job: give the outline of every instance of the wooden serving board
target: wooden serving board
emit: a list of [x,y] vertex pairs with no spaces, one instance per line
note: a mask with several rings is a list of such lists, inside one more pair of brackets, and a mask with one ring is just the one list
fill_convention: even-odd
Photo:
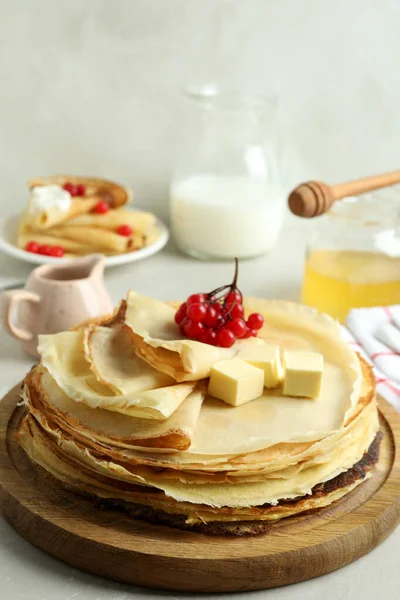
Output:
[[380,404],[383,439],[380,459],[373,477],[330,507],[279,522],[267,533],[260,536],[240,538],[208,536],[135,521],[122,511],[96,509],[90,501],[44,482],[19,448],[13,435],[24,410],[17,408],[19,386],[8,393],[0,403],[0,507],[5,517],[23,537],[42,550],[80,569],[118,581],[149,587],[183,591],[204,592],[240,591],[270,588],[310,579],[337,569],[361,557],[383,541],[400,521],[400,416],[382,399]]

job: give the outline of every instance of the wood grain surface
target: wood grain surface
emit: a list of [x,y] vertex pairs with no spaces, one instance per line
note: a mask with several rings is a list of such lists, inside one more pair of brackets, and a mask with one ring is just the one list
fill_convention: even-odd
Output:
[[266,534],[250,538],[234,538],[210,536],[135,521],[122,511],[97,509],[87,500],[55,486],[49,486],[31,465],[15,441],[14,432],[24,410],[17,407],[19,386],[7,394],[0,403],[0,508],[5,517],[23,537],[42,550],[80,569],[118,581],[150,587],[181,591],[207,592],[240,591],[270,588],[310,579],[342,567],[369,552],[388,536],[400,519],[400,416],[384,400],[380,401],[382,430],[384,434],[380,459],[373,477],[330,507],[279,522]]

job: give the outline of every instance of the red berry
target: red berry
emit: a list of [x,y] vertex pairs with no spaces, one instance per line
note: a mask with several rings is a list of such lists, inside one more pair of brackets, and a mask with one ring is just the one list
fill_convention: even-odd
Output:
[[205,303],[193,303],[188,306],[187,311],[187,316],[191,319],[196,322],[203,322],[205,317],[207,314],[207,307]]
[[231,331],[227,329],[222,329],[218,330],[216,338],[218,346],[227,348],[232,347],[236,340],[236,338],[232,331]]
[[92,210],[92,212],[100,214],[103,214],[108,212],[110,207],[108,203],[104,201],[99,201],[94,207]]
[[242,318],[244,314],[244,309],[242,304],[238,304],[238,303],[233,305],[229,313],[232,318],[232,319],[237,318]]
[[117,229],[117,233],[122,236],[129,237],[133,232],[132,228],[128,225],[126,224],[122,224],[124,225],[120,225]]
[[186,302],[187,302],[188,306],[191,304],[200,303],[204,303],[206,300],[206,295],[204,294],[199,294],[201,293],[197,294],[193,294],[189,296]]
[[78,185],[76,185],[71,182],[67,182],[63,185],[63,189],[70,193],[71,196],[74,197],[79,195],[78,190]]
[[82,184],[77,184],[76,188],[78,197],[79,196],[84,196],[86,191],[85,185],[81,183]]
[[40,245],[39,248],[38,253],[41,255],[50,256],[50,255],[52,248],[51,246],[47,245]]
[[54,247],[50,247],[50,252],[49,254],[50,256],[60,258],[64,256],[64,249],[60,246],[52,246]]
[[238,290],[234,290],[236,291],[231,291],[227,296],[224,303],[233,305],[233,304],[237,303],[241,304],[242,302],[242,295],[240,291]]
[[246,339],[252,337],[257,337],[258,334],[257,330],[251,329],[250,330],[247,326],[247,329],[245,333],[241,338],[242,339]]
[[216,345],[216,343],[217,333],[213,330],[208,328],[204,328],[204,330],[199,339],[200,342],[205,343],[211,345]]
[[216,326],[218,322],[219,318],[219,314],[216,309],[215,306],[209,306],[207,310],[207,312],[203,322],[207,326],[212,328]]
[[186,316],[181,322],[179,325],[179,330],[182,336],[185,336],[185,326],[187,321]]
[[190,319],[186,319],[184,329],[186,336],[192,339],[199,339],[204,331],[204,325],[201,323],[193,321]]
[[187,307],[186,303],[182,303],[175,314],[175,321],[178,325],[182,323],[183,320],[186,316],[186,311]]
[[218,302],[216,302],[212,304],[212,307],[216,310],[217,314],[221,314],[223,310],[222,304]]
[[247,320],[247,324],[250,329],[253,329],[258,330],[262,328],[264,323],[264,319],[262,315],[258,313],[254,313],[250,314]]
[[226,328],[230,330],[237,338],[242,338],[247,332],[247,326],[244,320],[240,318],[236,318],[226,323]]
[[38,253],[40,247],[38,243],[33,241],[31,241],[27,243],[25,247],[25,250],[32,253]]

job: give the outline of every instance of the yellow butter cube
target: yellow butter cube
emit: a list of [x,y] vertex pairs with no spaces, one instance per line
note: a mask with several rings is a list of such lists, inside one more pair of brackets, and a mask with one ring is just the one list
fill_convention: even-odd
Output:
[[284,395],[314,398],[319,396],[321,387],[323,371],[323,357],[321,354],[312,352],[285,350],[283,358],[284,366],[284,376],[283,391]]
[[271,389],[277,387],[281,381],[283,376],[283,370],[280,355],[280,351],[278,345],[266,344],[261,345],[248,346],[239,351],[237,357],[264,371],[264,386]]
[[238,358],[229,360],[219,361],[212,367],[210,376],[208,392],[210,395],[221,400],[233,406],[238,406],[262,396],[264,385],[264,371]]

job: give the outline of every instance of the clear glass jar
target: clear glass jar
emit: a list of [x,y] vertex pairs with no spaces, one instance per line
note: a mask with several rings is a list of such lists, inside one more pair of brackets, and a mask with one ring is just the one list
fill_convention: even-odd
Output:
[[302,293],[303,302],[344,322],[351,307],[384,306],[400,303],[400,247],[399,192],[392,190],[353,198],[349,198],[336,202],[329,213],[319,218],[315,230],[308,243]]
[[279,164],[281,138],[279,132],[276,101],[259,97],[244,96],[240,94],[219,93],[214,96],[188,96],[192,105],[192,118],[190,124],[185,130],[185,141],[173,178],[170,191],[170,212],[173,234],[182,251],[197,258],[206,259],[229,259],[234,257],[247,258],[265,253],[275,244],[281,227],[285,209],[288,184],[284,185],[281,164]]

